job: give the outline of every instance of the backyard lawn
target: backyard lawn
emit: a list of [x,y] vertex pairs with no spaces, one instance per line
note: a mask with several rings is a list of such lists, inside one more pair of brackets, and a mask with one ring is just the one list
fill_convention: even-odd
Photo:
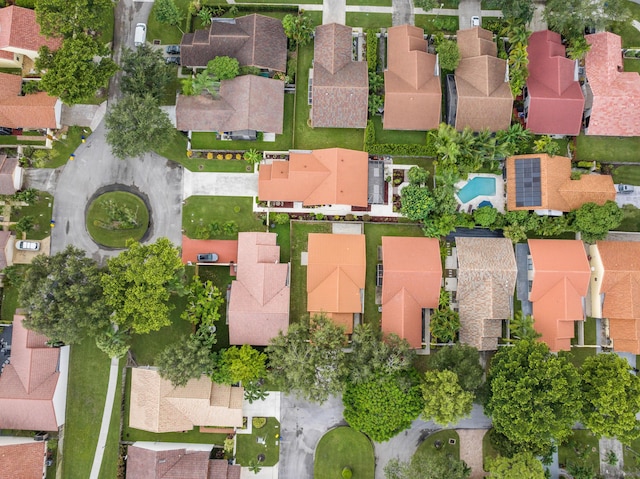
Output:
[[614,167],[612,174],[613,179],[614,183],[622,183],[634,185],[640,185],[640,166],[636,165],[623,165]]
[[427,131],[415,131],[393,130],[384,130],[381,116],[375,115],[373,119],[375,130],[377,143],[394,143],[417,144],[425,145]]
[[371,28],[387,28],[392,26],[392,13],[378,13],[356,12],[346,12],[346,25],[354,27]]
[[586,136],[582,133],[577,139],[577,160],[590,161],[594,160],[604,162],[639,162],[637,151],[640,151],[640,137],[626,137]]
[[595,472],[599,472],[600,468],[599,449],[599,443],[598,438],[589,431],[585,430],[574,430],[568,441],[558,447],[558,458],[560,466],[565,468],[570,464],[578,464],[591,467]]
[[[456,431],[451,429],[444,429],[428,436],[426,438],[419,446],[413,457],[422,455],[429,456],[440,454],[447,454],[452,456],[456,459],[460,459],[460,444],[459,437]],[[450,440],[455,441],[455,444],[451,444]]]
[[[182,229],[189,238],[198,238],[197,232],[199,228],[208,228],[211,224],[216,223],[221,226],[230,221],[235,222],[238,231],[267,231],[264,222],[255,215],[252,210],[253,198],[241,197],[195,196],[191,196],[186,200],[183,210]],[[233,234],[225,234],[221,231],[210,238],[223,239],[237,239],[237,232]]]
[[[279,462],[279,446],[280,424],[275,417],[268,417],[265,425],[260,428],[252,427],[252,434],[237,434],[236,453],[236,462],[247,468],[251,461],[258,462],[258,455],[264,455],[264,460],[259,463],[264,466],[273,466]],[[259,437],[264,441],[264,445],[258,442]]]
[[[205,266],[199,265],[198,270],[199,277],[203,281],[211,280],[213,284],[217,287],[225,298],[227,288],[235,277],[231,277],[229,267],[210,265]],[[225,320],[226,314],[227,302],[225,301],[219,309],[220,319],[216,324],[216,332],[217,342],[213,349],[217,350],[229,347],[229,327]]]
[[570,351],[559,351],[557,355],[566,357],[567,359],[577,367],[580,368],[585,359],[590,356],[594,356],[596,353],[596,347],[580,347],[576,346],[572,347]]
[[636,477],[640,476],[640,438],[638,438],[629,445],[623,445],[623,460],[624,464],[623,471],[631,475],[628,477]]
[[120,371],[118,377],[115,396],[115,401],[108,431],[107,443],[105,449],[99,477],[102,479],[110,479],[118,476],[117,472],[118,468],[120,435],[121,410],[122,384],[122,369],[126,361],[120,360]]
[[51,235],[50,223],[52,216],[53,197],[48,193],[41,191],[38,194],[38,201],[32,205],[14,208],[11,209],[11,222],[19,221],[20,217],[31,216],[34,220],[34,229],[26,235],[30,239],[41,240]]
[[372,443],[365,435],[349,427],[338,427],[326,433],[320,440],[316,448],[314,460],[314,478],[335,478],[346,477],[341,473],[346,466],[351,470],[353,478],[374,478],[375,458]]
[[[610,30],[622,37],[622,48],[636,47],[640,47],[640,32],[632,25],[631,21],[624,24],[615,24]],[[631,12],[631,19],[640,20],[640,6],[631,1],[624,2]]]
[[640,209],[637,208],[631,205],[626,205],[622,207],[623,213],[623,219],[620,225],[616,230],[623,231],[636,232],[640,231]]

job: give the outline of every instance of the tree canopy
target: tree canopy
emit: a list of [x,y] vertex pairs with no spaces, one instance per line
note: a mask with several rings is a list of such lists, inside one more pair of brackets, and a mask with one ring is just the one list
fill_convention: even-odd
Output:
[[595,203],[586,203],[573,213],[574,219],[574,227],[577,231],[581,232],[583,240],[591,243],[605,238],[609,231],[618,227],[622,221],[623,216],[623,212],[614,201],[609,200],[605,204],[601,206]]
[[441,371],[449,370],[455,373],[459,384],[463,390],[474,393],[482,386],[484,370],[480,363],[480,356],[478,350],[472,346],[459,344],[455,344],[451,346],[441,348],[434,354],[430,355],[429,360],[429,368]]
[[155,365],[158,369],[159,375],[163,378],[170,381],[174,387],[185,386],[190,379],[199,378],[211,369],[211,362],[210,351],[202,347],[201,343],[192,335],[191,337],[178,338],[163,350],[159,354],[155,359]]
[[427,187],[410,184],[402,188],[401,197],[401,208],[402,214],[406,216],[413,221],[423,221],[427,219],[434,208],[435,204],[430,191]]
[[240,348],[233,346],[221,352],[217,367],[218,370],[215,375],[214,381],[232,384],[242,381],[243,385],[264,377],[266,373],[266,365],[267,355],[248,345],[242,345]]
[[460,59],[460,52],[456,41],[449,40],[442,40],[436,47],[436,51],[438,55],[438,59],[441,69],[449,71],[454,71],[458,66]]
[[153,9],[156,20],[160,23],[177,27],[183,33],[179,26],[184,17],[184,14],[176,4],[174,0],[155,0]]
[[494,0],[495,5],[502,10],[504,18],[513,21],[523,24],[527,24],[532,20],[535,9],[535,6],[532,0]]
[[232,79],[239,75],[239,63],[237,59],[226,56],[217,56],[208,62],[207,66],[207,70],[210,71],[213,76],[220,80]]
[[35,0],[36,20],[39,24],[41,33],[46,36],[51,37],[61,36],[67,38],[74,38],[81,34],[87,34],[101,31],[108,26],[107,20],[114,5],[113,0]]
[[286,36],[296,45],[304,46],[310,42],[313,34],[314,26],[311,17],[303,13],[297,14],[289,14],[285,15],[282,21],[283,26]]
[[67,344],[77,343],[88,335],[94,335],[109,323],[109,314],[105,307],[100,279],[100,272],[95,261],[86,257],[85,252],[69,245],[64,251],[51,256],[39,255],[34,258],[21,283],[18,302],[26,311],[25,327],[46,335],[53,342],[61,341]]
[[444,427],[455,424],[461,419],[468,416],[471,412],[473,404],[474,394],[463,390],[458,381],[458,375],[454,372],[447,369],[440,371],[426,371],[424,379],[421,388],[424,402],[423,419],[427,421],[432,420],[436,423]]
[[163,54],[161,49],[153,48],[146,43],[135,50],[125,49],[122,56],[122,67],[124,74],[121,80],[121,89],[123,93],[143,97],[148,94],[156,99],[163,95],[166,87],[172,80],[175,75],[170,65],[166,65]]
[[494,459],[488,459],[488,464],[487,466],[490,478],[495,479],[520,479],[524,478],[533,479],[545,479],[545,472],[542,463],[530,452],[515,453],[512,458],[499,456]]
[[471,471],[464,461],[459,460],[449,454],[443,453],[438,453],[434,454],[416,454],[410,462],[402,462],[397,459],[393,459],[388,462],[384,469],[386,479],[466,479],[470,476]]
[[606,29],[616,22],[626,22],[630,17],[630,11],[625,0],[547,0],[543,15],[543,17],[551,29],[560,33],[568,38],[582,36],[586,27],[592,27],[599,31]]

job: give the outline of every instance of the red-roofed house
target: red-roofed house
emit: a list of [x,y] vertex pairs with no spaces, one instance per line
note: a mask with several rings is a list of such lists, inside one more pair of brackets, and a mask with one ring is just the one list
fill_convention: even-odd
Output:
[[529,62],[528,66],[529,74],[525,91],[525,119],[527,128],[536,134],[567,135],[577,136],[581,129],[584,106],[584,97],[578,79],[578,68],[577,61],[570,60],[565,54],[565,49],[559,34],[548,30],[534,32],[529,38],[527,49]]
[[0,478],[5,479],[42,479],[45,473],[46,445],[46,441],[36,442],[31,438],[23,437],[18,437],[0,436]]
[[55,129],[61,126],[62,103],[59,98],[53,97],[44,92],[40,92],[21,96],[22,80],[21,76],[4,73],[0,73],[0,127],[19,129]]
[[539,339],[546,343],[552,351],[569,350],[571,346],[571,340],[574,336],[574,322],[585,320],[585,302],[590,280],[591,272],[583,242],[578,240],[535,239],[527,241],[530,251],[529,282],[530,286],[529,299],[533,305],[534,329],[543,336]]
[[614,136],[640,136],[640,75],[636,72],[624,72],[621,49],[621,37],[608,31],[585,36],[591,47],[585,59],[587,82],[585,113],[585,134],[591,135]]
[[279,263],[280,247],[276,243],[277,235],[273,233],[259,232],[241,232],[238,236],[238,250],[237,279],[232,282],[228,307],[229,331],[230,344],[235,345],[249,344],[259,346],[264,346],[281,331],[286,332],[289,324],[290,280],[290,263]]
[[[390,237],[382,236],[383,277],[382,288],[382,331],[386,334],[393,333],[407,340],[413,348],[421,348],[424,342],[423,333],[423,310],[438,308],[442,273],[439,243],[437,239],[420,237]],[[428,331],[428,323],[425,330]]]
[[0,374],[0,428],[8,429],[29,430],[56,431],[65,421],[66,394],[68,373],[69,347],[53,348],[46,345],[48,338],[42,335],[24,328],[23,324],[24,316],[15,314],[13,324],[10,364],[6,365]]

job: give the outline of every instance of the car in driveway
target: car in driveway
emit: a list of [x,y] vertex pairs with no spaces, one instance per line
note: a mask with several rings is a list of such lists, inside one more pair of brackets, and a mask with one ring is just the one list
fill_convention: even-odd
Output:
[[165,59],[166,64],[171,64],[180,65],[180,57],[178,56],[170,56]]
[[625,194],[629,194],[634,192],[634,186],[626,184],[618,184],[617,187],[617,192]]
[[172,55],[180,54],[180,46],[178,45],[168,45],[165,50],[167,54]]
[[471,19],[471,27],[476,27],[480,26],[480,17],[478,16],[472,16]]
[[40,248],[40,242],[38,241],[19,240],[16,244],[16,249],[23,251],[38,251]]
[[200,263],[214,263],[218,261],[218,255],[215,253],[204,253],[202,254],[198,254],[197,257],[197,262]]

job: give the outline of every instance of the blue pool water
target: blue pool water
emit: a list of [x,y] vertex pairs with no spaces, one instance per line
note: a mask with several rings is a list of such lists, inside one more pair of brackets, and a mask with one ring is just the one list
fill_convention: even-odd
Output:
[[466,203],[479,196],[491,196],[496,194],[496,179],[493,177],[473,177],[457,194],[462,203]]

